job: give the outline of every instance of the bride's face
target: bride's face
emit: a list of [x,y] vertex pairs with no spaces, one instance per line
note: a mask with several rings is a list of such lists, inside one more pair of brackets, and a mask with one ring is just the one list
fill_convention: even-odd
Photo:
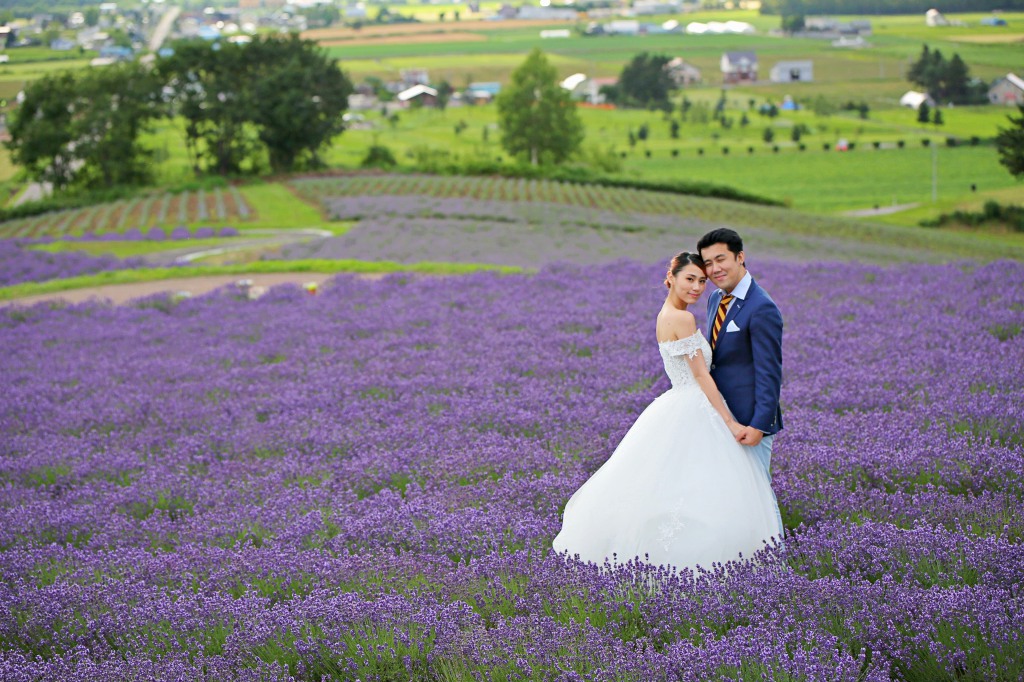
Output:
[[680,271],[675,275],[672,288],[673,293],[681,300],[688,304],[692,304],[699,300],[706,287],[707,281],[707,277],[703,270],[692,264],[688,264],[684,269]]

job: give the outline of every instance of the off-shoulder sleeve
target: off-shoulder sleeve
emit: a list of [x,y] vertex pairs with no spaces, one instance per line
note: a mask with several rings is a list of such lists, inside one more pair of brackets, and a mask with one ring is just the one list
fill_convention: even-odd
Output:
[[678,356],[685,355],[692,360],[696,356],[697,352],[702,350],[702,334],[699,330],[692,335],[688,337],[663,343],[671,356]]

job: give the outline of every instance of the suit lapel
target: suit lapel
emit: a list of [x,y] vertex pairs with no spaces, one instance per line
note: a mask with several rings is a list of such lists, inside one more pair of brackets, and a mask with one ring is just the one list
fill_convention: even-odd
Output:
[[727,325],[738,317],[744,306],[748,304],[755,292],[756,284],[752,279],[748,288],[745,299],[735,298],[731,305],[723,322],[723,326],[719,333],[718,344],[722,343],[727,335]]

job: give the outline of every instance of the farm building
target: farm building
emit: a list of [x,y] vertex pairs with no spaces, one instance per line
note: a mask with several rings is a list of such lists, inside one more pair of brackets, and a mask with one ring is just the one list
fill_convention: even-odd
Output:
[[992,104],[1015,105],[1020,105],[1024,104],[1024,80],[1011,72],[1005,76],[997,80],[988,91],[988,99]]
[[911,90],[906,92],[900,99],[900,106],[911,108],[916,110],[919,109],[922,103],[926,104],[930,107],[935,107],[935,102],[928,94]]
[[930,27],[943,26],[948,26],[949,22],[941,12],[934,8],[928,10],[925,14],[925,19],[926,25]]
[[721,70],[724,83],[754,82],[757,80],[758,65],[756,53],[752,51],[725,52],[721,59]]
[[1008,25],[1006,20],[1000,17],[991,16],[993,17],[986,17],[981,19],[980,24],[986,26],[1006,26]]
[[673,82],[678,87],[700,83],[702,79],[701,71],[696,67],[691,64],[686,63],[682,58],[676,57],[667,63],[664,68]]
[[435,106],[437,102],[437,98],[438,94],[437,90],[426,85],[418,84],[397,94],[397,99],[405,106],[417,105],[426,106]]
[[813,79],[813,62],[809,60],[803,60],[799,61],[781,61],[777,63],[771,68],[770,75],[770,81],[777,83],[800,82],[811,82]]
[[471,82],[468,86],[465,92],[465,96],[468,101],[478,104],[485,104],[493,101],[494,97],[500,92],[501,86],[500,82]]

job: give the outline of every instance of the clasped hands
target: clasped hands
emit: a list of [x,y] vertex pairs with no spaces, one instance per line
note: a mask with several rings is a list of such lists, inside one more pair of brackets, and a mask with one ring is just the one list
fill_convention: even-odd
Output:
[[751,426],[744,426],[732,420],[728,425],[731,432],[737,442],[743,445],[750,446],[755,446],[760,443],[764,435],[762,431]]

